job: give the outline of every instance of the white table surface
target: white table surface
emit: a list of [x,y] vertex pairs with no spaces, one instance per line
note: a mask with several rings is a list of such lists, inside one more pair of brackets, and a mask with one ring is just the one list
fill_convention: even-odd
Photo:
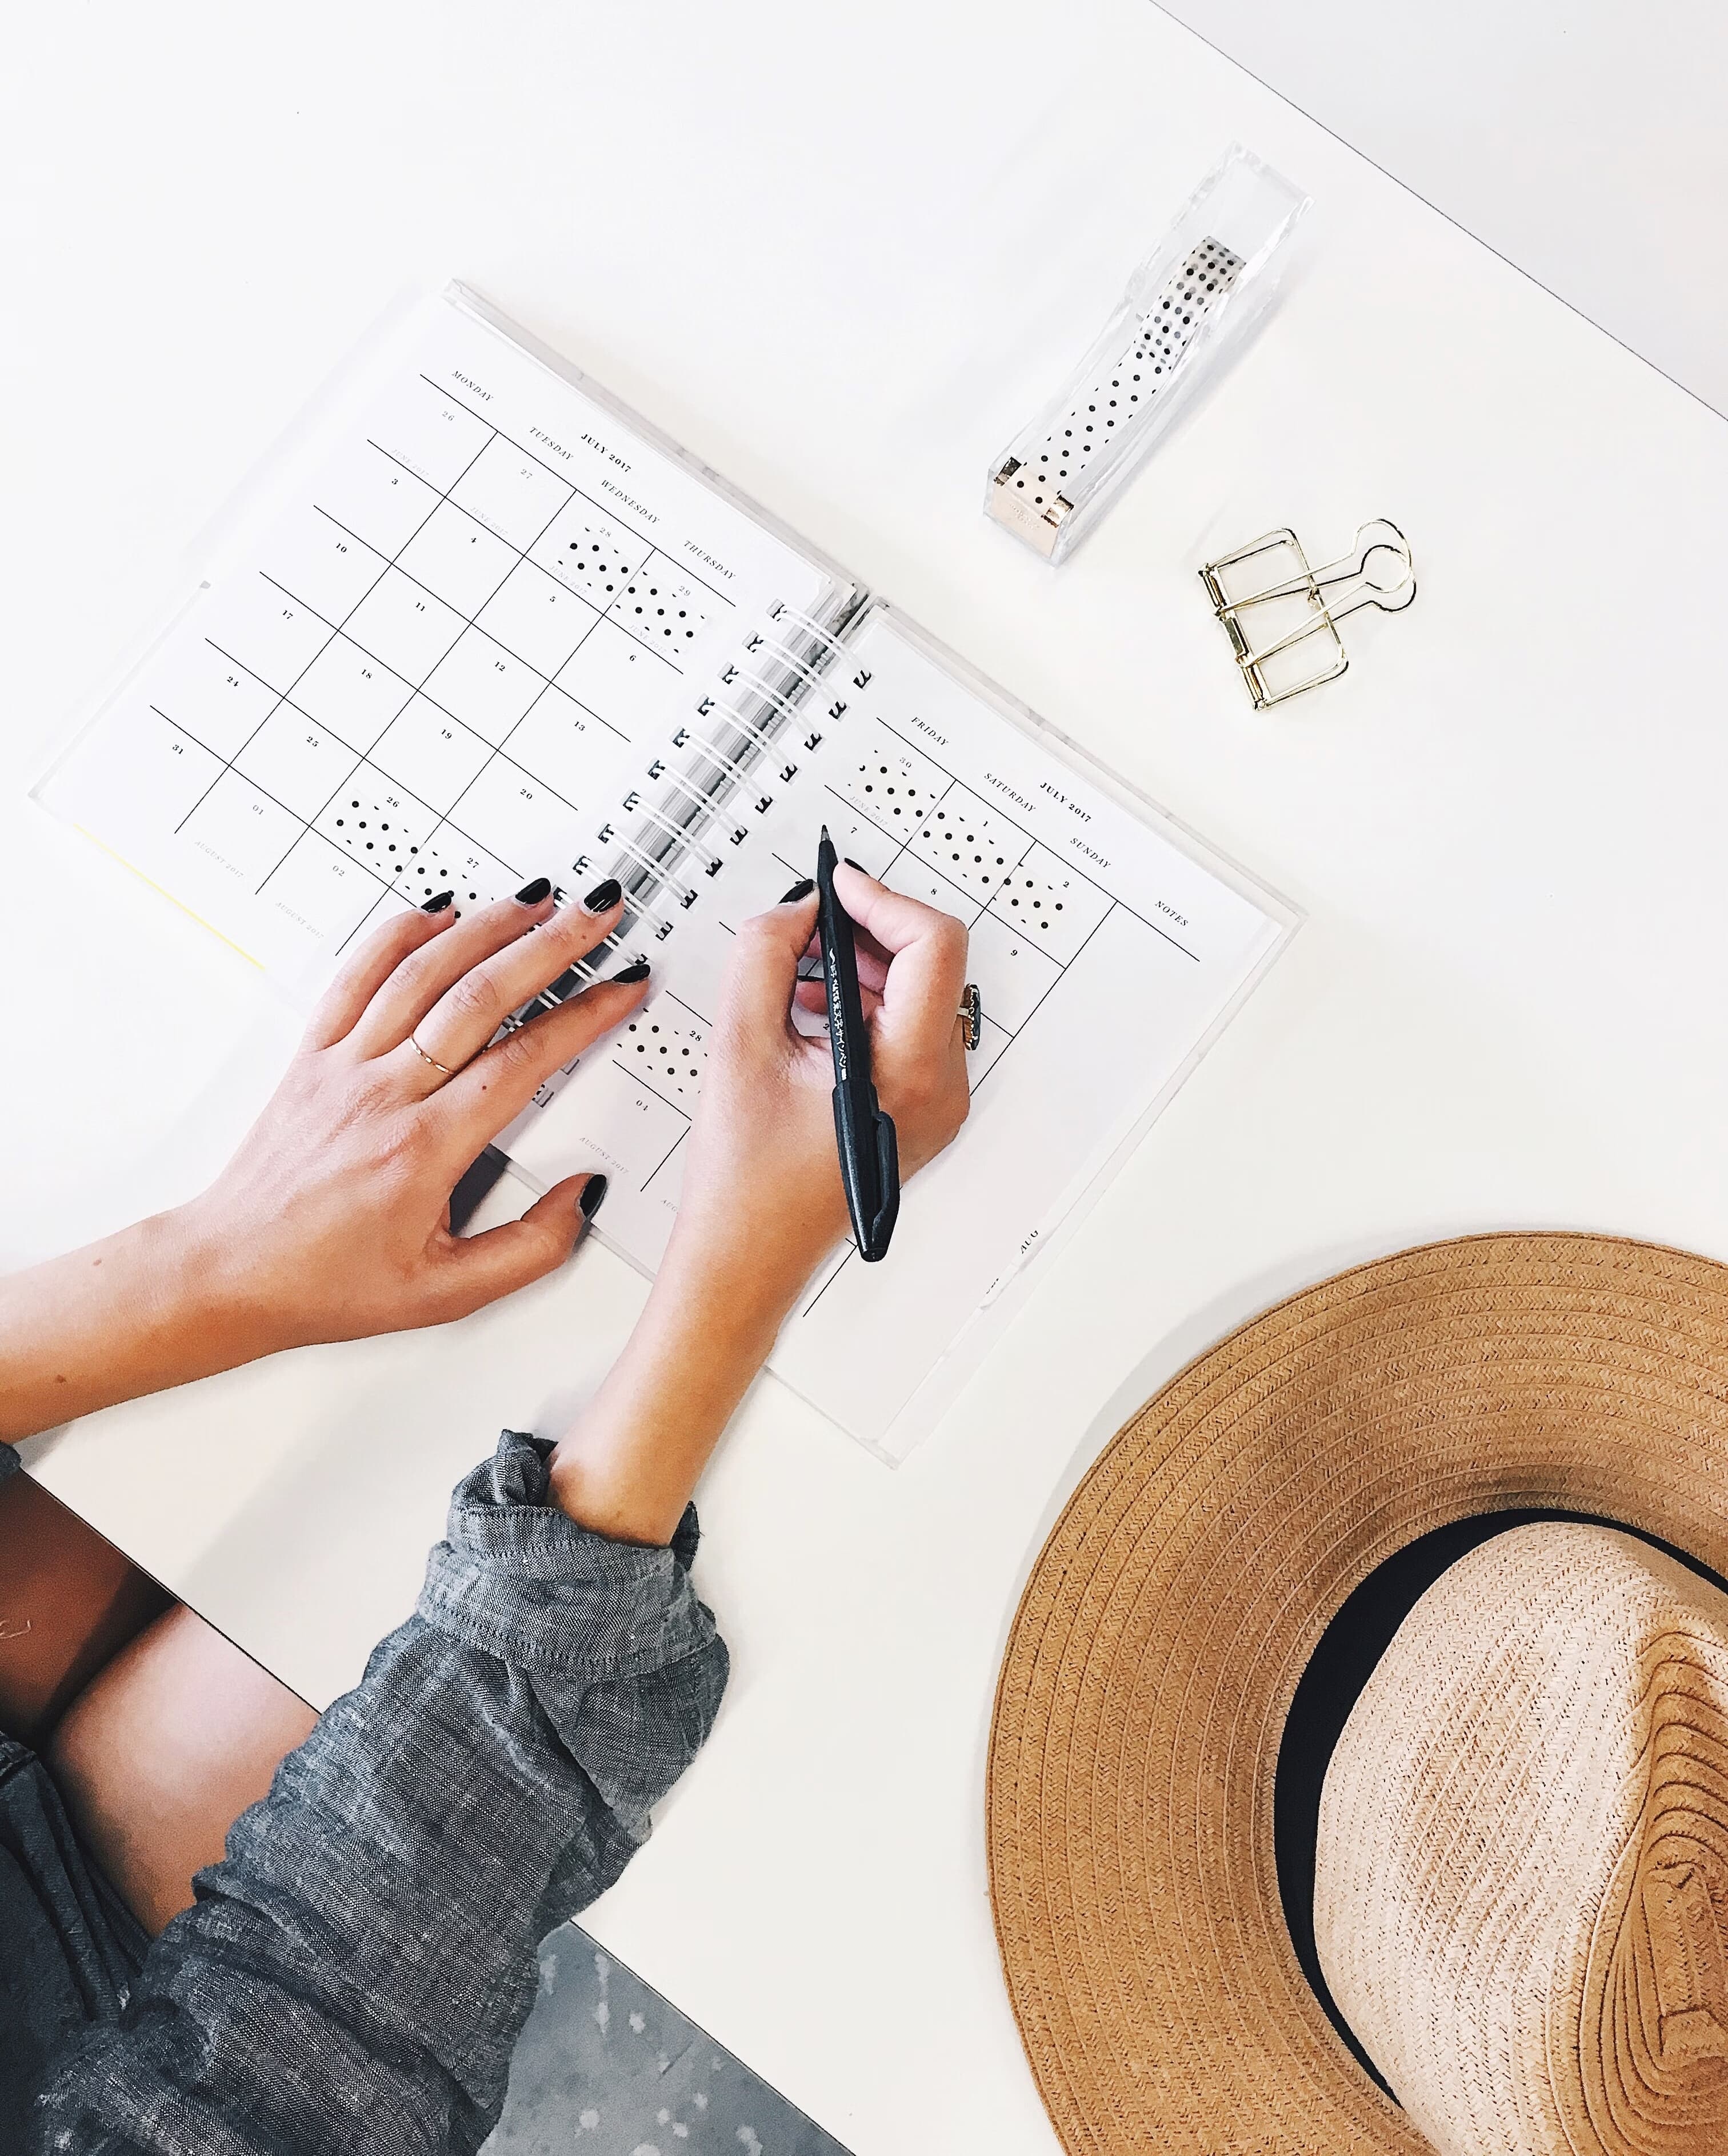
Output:
[[[182,585],[182,549],[403,280],[459,271],[1309,911],[1292,950],[1151,1134],[934,1438],[890,1473],[770,1383],[752,1395],[705,1482],[702,1578],[736,1658],[722,1722],[636,1865],[588,1920],[602,1939],[859,2153],[1051,2148],[997,1973],[982,1837],[982,1770],[996,1665],[1023,1576],[1067,1489],[1123,1414],[1195,1352],[1276,1296],[1356,1260],[1433,1236],[1502,1224],[1592,1225],[1728,1255],[1720,612],[1728,428],[1155,11],[1127,0],[1008,0],[959,9],[886,0],[856,23],[785,0],[625,8],[306,5],[288,18],[182,4],[171,21],[107,4],[19,20],[0,121],[15,235],[3,363],[8,778]],[[642,1285],[602,1251],[551,1284],[444,1332],[299,1355],[95,1419],[33,1449],[43,1479],[313,1700],[326,1701],[408,1606],[449,1485],[505,1421],[554,1431],[623,1340]],[[0,1260],[24,1263],[188,1191],[219,1162],[269,1086],[289,1025],[249,968],[105,857],[18,798],[0,799],[11,963],[0,1077],[11,1140]],[[1233,136],[1300,177],[1318,198],[1300,271],[1258,345],[1067,567],[1052,573],[980,516],[987,460],[1059,378],[1179,198]],[[1193,573],[1200,558],[1286,520],[1325,552],[1377,514],[1412,534],[1423,589],[1408,615],[1353,627],[1349,677],[1281,714],[1253,715]]]
[[1728,13],[1714,0],[1670,0],[1657,13],[1636,0],[1451,0],[1444,6],[1389,6],[1373,0],[1163,0],[1170,13],[1717,410],[1728,414]]

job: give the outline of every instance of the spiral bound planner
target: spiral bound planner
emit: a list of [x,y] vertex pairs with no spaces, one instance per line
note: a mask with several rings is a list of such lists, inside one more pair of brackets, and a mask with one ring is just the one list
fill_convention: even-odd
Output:
[[971,1120],[953,1147],[908,1187],[892,1259],[877,1268],[837,1250],[788,1319],[769,1367],[861,1443],[895,1461],[932,1425],[1023,1298],[1043,1260],[1276,955],[1296,922],[1290,906],[1206,848],[821,555],[464,288],[451,287],[337,400],[244,538],[37,788],[37,795],[295,989],[310,993],[370,927],[447,887],[466,906],[507,894],[539,873],[577,891],[616,874],[628,902],[615,936],[547,992],[556,1000],[642,955],[653,961],[653,993],[633,1020],[550,1083],[500,1142],[531,1188],[587,1168],[612,1178],[601,1239],[650,1274],[669,1234],[721,976],[739,924],[811,871],[821,825],[869,873],[964,920],[984,1013]]

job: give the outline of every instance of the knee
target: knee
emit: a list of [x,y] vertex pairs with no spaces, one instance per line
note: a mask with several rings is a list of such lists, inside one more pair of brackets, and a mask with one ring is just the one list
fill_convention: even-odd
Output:
[[266,1794],[278,1763],[309,1736],[318,1718],[314,1710],[192,1612],[177,1606],[133,1640],[74,1701],[61,1719],[44,1756],[81,1839],[147,1930],[154,1934],[192,1900],[191,1881],[197,1870],[221,1861],[228,1830],[242,1812]]

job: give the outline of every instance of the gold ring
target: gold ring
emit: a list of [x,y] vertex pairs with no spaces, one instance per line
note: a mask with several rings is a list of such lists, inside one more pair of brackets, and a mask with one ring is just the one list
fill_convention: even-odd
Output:
[[453,1077],[458,1073],[428,1054],[420,1045],[412,1031],[408,1037],[410,1044],[423,1060],[446,1078]]
[[967,1050],[975,1050],[980,1045],[982,1039],[982,1014],[980,993],[976,983],[968,983],[964,987],[961,1001],[956,1014],[964,1029],[963,1041]]

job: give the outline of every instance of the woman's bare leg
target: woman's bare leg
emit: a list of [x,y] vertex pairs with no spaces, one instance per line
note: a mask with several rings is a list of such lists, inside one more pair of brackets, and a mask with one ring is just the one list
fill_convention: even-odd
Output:
[[39,1745],[67,1706],[122,1646],[171,1605],[172,1598],[122,1553],[25,1473],[16,1473],[0,1486],[0,1730],[25,1744]]
[[265,1795],[279,1761],[307,1738],[319,1717],[307,1704],[187,1608],[176,1605],[123,1648],[67,1709],[46,1748],[45,1758],[81,1838],[152,1936],[191,1901],[192,1873],[221,1859],[228,1830],[243,1811]]

